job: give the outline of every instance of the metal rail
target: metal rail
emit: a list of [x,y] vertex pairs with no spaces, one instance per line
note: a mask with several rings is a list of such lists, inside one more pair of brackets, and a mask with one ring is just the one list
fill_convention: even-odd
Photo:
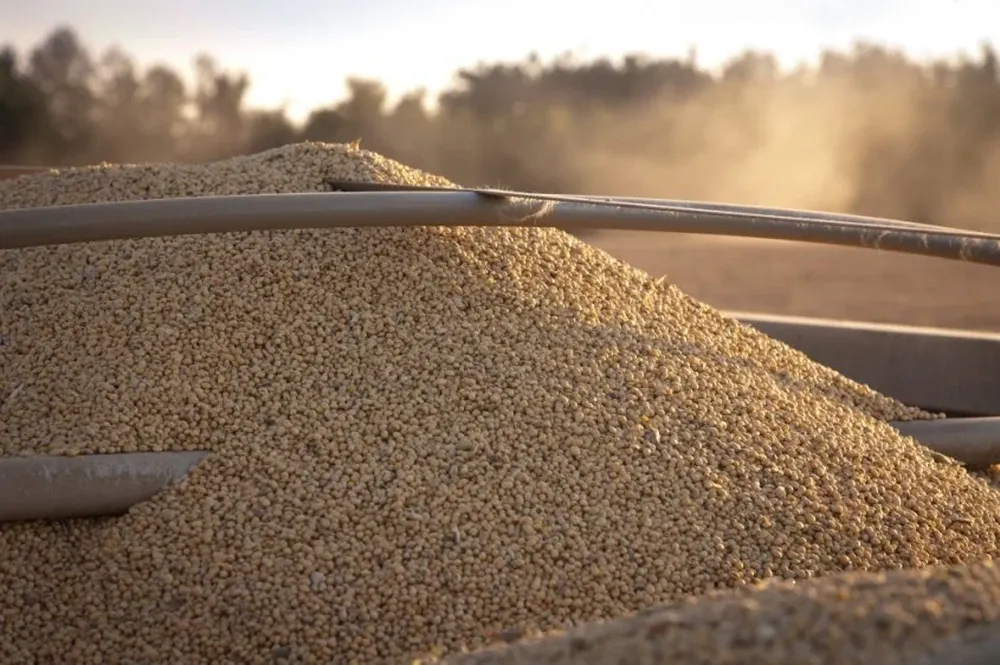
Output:
[[917,228],[899,223],[874,223],[837,219],[824,220],[692,208],[489,190],[432,190],[285,194],[184,198],[73,205],[0,211],[0,250],[43,245],[196,234],[312,228],[445,226],[555,227],[572,230],[618,229],[792,240],[916,254],[1000,266],[1000,236],[973,232]]
[[517,197],[560,202],[576,202],[644,209],[705,212],[731,214],[740,217],[766,217],[796,222],[809,221],[841,223],[863,226],[889,226],[906,229],[969,233],[989,236],[985,233],[950,227],[909,221],[825,212],[763,207],[723,203],[641,197],[627,197],[544,193],[519,191],[494,188],[470,188],[410,185],[332,180],[327,180],[325,184],[335,191],[350,192],[446,192],[466,191],[499,198]]
[[168,486],[181,481],[203,460],[207,453],[202,451],[184,452],[108,454],[98,455],[0,458],[0,523],[27,520],[112,516],[124,514],[133,506],[151,498]]
[[732,311],[724,313],[802,352],[813,360],[901,402],[929,411],[964,416],[1000,416],[1000,333],[974,332],[904,325],[893,325]]
[[[792,215],[798,220],[830,221],[837,220],[868,224],[882,224],[914,229],[937,230],[948,232],[959,230],[953,227],[873,217],[822,212],[685,200],[674,200],[643,197],[616,197],[515,192],[496,189],[471,189],[379,183],[364,183],[345,181],[328,180],[326,184],[336,191],[475,191],[481,193],[496,192],[498,196],[517,195],[523,197],[555,197],[559,200],[567,200],[615,204],[630,203],[646,205],[671,206],[678,208],[697,209],[707,211],[748,215],[785,217]],[[51,171],[81,168],[72,166],[50,167],[0,165],[0,180],[27,175],[36,175]]]

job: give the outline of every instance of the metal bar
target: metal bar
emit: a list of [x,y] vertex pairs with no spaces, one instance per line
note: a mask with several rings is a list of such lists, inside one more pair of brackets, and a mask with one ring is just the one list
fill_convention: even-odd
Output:
[[902,434],[916,439],[920,444],[963,463],[970,468],[981,469],[1000,463],[1000,417],[987,418],[951,418],[942,420],[897,422],[889,423]]
[[[412,192],[416,191],[473,192],[484,195],[502,198],[516,197],[553,199],[565,202],[584,202],[616,205],[639,204],[643,206],[666,207],[704,212],[792,219],[796,221],[839,222],[858,224],[888,226],[914,230],[937,231],[952,233],[957,232],[987,236],[991,234],[953,227],[925,223],[847,214],[700,201],[633,197],[576,195],[513,191],[493,189],[409,185],[331,180],[326,183],[337,191],[371,192],[382,191]],[[36,174],[59,169],[65,170],[78,167],[45,167],[0,165],[0,180],[30,174]]]
[[72,205],[0,211],[0,250],[34,246],[197,234],[314,228],[386,227],[399,226],[460,226],[467,225],[504,226],[531,223],[524,217],[539,213],[544,205],[511,205],[503,199],[489,199],[472,194],[461,195],[464,200],[456,200],[453,194],[308,193],[266,195],[183,198]]
[[931,411],[970,416],[1000,416],[1000,334],[968,332],[934,328],[877,324],[729,311],[724,313],[802,352],[812,359],[901,402]]
[[71,456],[44,456],[0,459],[0,522],[29,520],[111,516],[124,514],[133,506],[154,496],[168,486],[184,479],[207,454],[203,451],[185,452],[138,453]]
[[353,192],[417,192],[421,191],[456,192],[469,192],[496,197],[530,198],[563,202],[575,202],[617,206],[635,205],[642,208],[663,210],[668,208],[677,212],[717,213],[746,217],[767,217],[797,222],[808,221],[827,223],[843,223],[868,226],[890,226],[895,228],[952,233],[956,232],[987,236],[991,234],[952,227],[891,219],[823,212],[684,200],[637,197],[561,194],[507,190],[492,188],[472,188],[432,186],[329,180],[327,184],[336,191]]
[[60,206],[0,211],[0,249],[82,242],[205,233],[311,228],[415,226],[464,226],[555,227],[573,230],[602,229],[637,230],[791,240],[900,252],[1000,266],[1000,238],[969,232],[949,232],[843,222],[826,222],[790,217],[780,219],[703,210],[672,210],[659,206],[601,204],[597,202],[542,200],[500,197],[505,193],[498,190],[479,193],[474,191],[356,192],[207,197]]
[[993,235],[968,229],[929,223],[847,214],[795,209],[790,209],[688,200],[660,199],[645,197],[615,197],[615,199],[627,202],[665,204],[693,208],[701,208],[721,212],[736,212],[747,214],[770,216],[793,216],[800,219],[823,221],[841,220],[872,224],[890,225],[919,230],[934,230],[950,232],[959,231],[966,233],[979,233],[983,235]]

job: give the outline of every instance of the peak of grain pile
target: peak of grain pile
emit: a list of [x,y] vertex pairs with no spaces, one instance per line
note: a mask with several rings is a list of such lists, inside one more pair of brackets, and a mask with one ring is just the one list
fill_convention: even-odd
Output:
[[[447,665],[706,665],[766,663],[770,665],[801,665],[805,663],[828,665],[929,665],[939,658],[995,637],[1000,626],[1000,566],[987,562],[981,564],[902,571],[881,574],[845,573],[799,583],[781,582],[766,583],[729,592],[718,592],[646,609],[632,616],[570,628],[550,635],[531,635],[511,644],[499,643],[478,652],[453,656],[443,661]],[[418,662],[425,664],[443,662],[429,657]],[[959,659],[947,661],[954,664],[970,662]]]
[[[926,417],[845,378],[562,232],[545,229],[419,228],[228,234],[24,249],[0,253],[0,387],[9,393],[0,422],[0,450],[4,455],[206,449],[213,452],[186,481],[116,520],[0,526],[1,662],[399,662],[409,655],[483,645],[492,631],[542,629],[623,614],[669,600],[770,577],[804,578],[847,570],[890,569],[979,560],[997,553],[999,500],[988,484],[894,432],[884,420]],[[327,179],[449,184],[369,152],[337,145],[303,144],[204,166],[102,166],[0,182],[1,208],[212,194],[324,191]]]

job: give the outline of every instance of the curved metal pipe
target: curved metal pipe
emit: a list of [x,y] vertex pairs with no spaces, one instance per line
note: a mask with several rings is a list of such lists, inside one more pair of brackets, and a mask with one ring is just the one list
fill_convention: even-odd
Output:
[[650,209],[723,214],[741,217],[767,217],[771,219],[798,222],[809,221],[867,227],[886,226],[905,229],[967,234],[988,237],[992,234],[965,229],[900,220],[835,213],[753,206],[736,204],[653,198],[541,193],[485,188],[461,188],[329,180],[325,183],[337,191],[350,192],[401,192],[434,191],[450,192],[463,191],[504,198],[509,197],[618,206],[634,206]]
[[185,452],[139,453],[68,456],[40,456],[0,459],[0,523],[13,521],[111,516],[124,514],[133,506],[154,496],[168,486],[184,479],[208,453],[201,451]]
[[415,226],[505,226],[558,227],[573,230],[600,229],[640,230],[792,240],[901,252],[1000,266],[1000,238],[976,233],[929,231],[891,226],[767,217],[705,211],[672,210],[659,206],[601,204],[574,200],[507,198],[505,193],[492,190],[466,191],[376,192],[345,192],[186,198],[74,205],[0,211],[0,249],[83,242],[206,233],[312,228]]
[[424,193],[305,193],[181,198],[58,206],[0,211],[0,250],[34,246],[198,234],[317,228],[386,227],[399,226],[529,225],[527,218],[542,211],[544,204],[512,205],[502,199],[487,199],[474,194]]
[[[748,215],[783,216],[793,216],[801,220],[831,221],[835,220],[897,226],[902,228],[979,233],[971,230],[933,224],[850,214],[814,211],[809,210],[699,201],[695,200],[642,197],[588,195],[571,195],[486,189],[444,187],[337,181],[328,182],[342,191],[476,191],[481,193],[489,191],[503,192],[505,196],[527,197],[556,196],[561,200],[571,200],[618,204],[627,203],[652,204],[662,206],[691,208]],[[79,168],[78,166],[28,166],[0,165],[0,178],[31,174],[39,174],[55,170]]]
[[675,206],[681,208],[701,209],[714,212],[773,217],[792,217],[803,220],[825,222],[845,222],[859,224],[891,226],[906,229],[952,233],[972,234],[987,237],[995,237],[995,234],[957,227],[953,227],[935,224],[894,219],[795,209],[789,209],[722,203],[685,200],[659,199],[644,197],[621,197],[621,201],[647,204]]
[[[326,182],[339,191],[471,191],[483,194],[493,192],[504,198],[510,196],[526,198],[556,197],[561,201],[573,201],[615,205],[628,204],[652,205],[662,207],[682,208],[713,212],[775,217],[792,217],[800,221],[841,222],[870,225],[874,224],[919,230],[934,230],[952,233],[959,232],[983,235],[990,234],[953,227],[885,218],[795,209],[788,209],[737,204],[643,197],[602,196],[596,195],[574,195],[511,191],[503,190],[371,183],[332,180]],[[0,179],[76,167],[45,167],[0,165]]]

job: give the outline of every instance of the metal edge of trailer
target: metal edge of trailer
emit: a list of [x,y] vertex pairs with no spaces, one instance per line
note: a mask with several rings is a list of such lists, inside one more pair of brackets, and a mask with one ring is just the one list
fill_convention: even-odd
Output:
[[733,318],[793,347],[812,359],[905,404],[957,416],[1000,416],[1000,334],[902,325],[893,325],[733,311],[725,311],[724,315]]

